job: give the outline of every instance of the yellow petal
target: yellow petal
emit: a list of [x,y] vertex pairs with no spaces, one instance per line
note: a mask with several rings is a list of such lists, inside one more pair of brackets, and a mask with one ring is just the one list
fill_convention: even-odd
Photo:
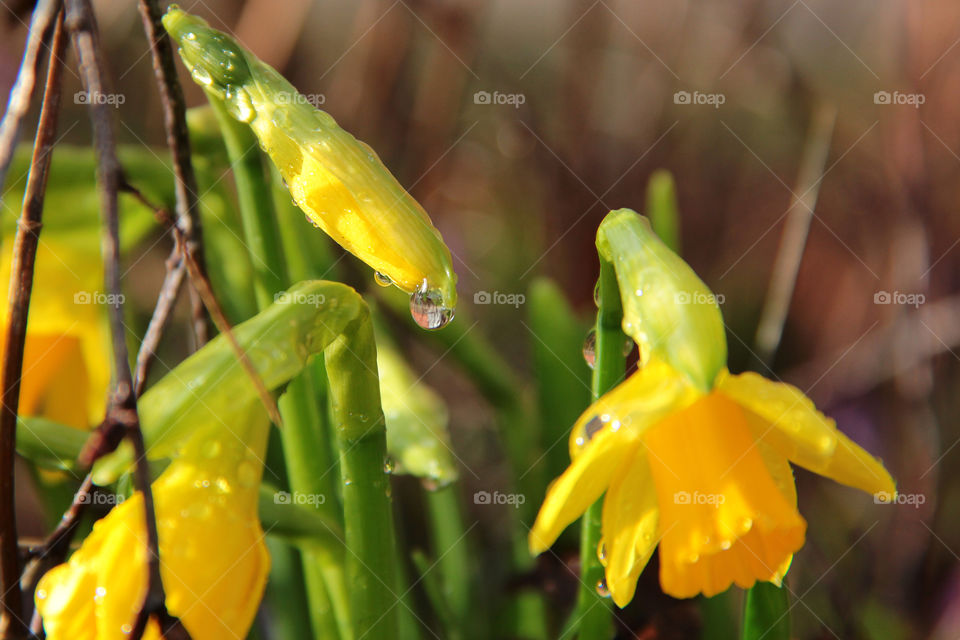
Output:
[[[789,499],[778,486],[756,445],[742,409],[719,393],[713,392],[682,411],[674,414],[647,432],[645,439],[660,506],[660,534],[661,584],[665,592],[676,597],[691,597],[699,593],[710,596],[720,593],[734,583],[748,588],[756,580],[779,579],[783,565],[803,543],[806,524]],[[782,475],[784,462],[776,467]]]
[[605,579],[614,601],[620,608],[624,607],[632,600],[638,578],[656,548],[659,510],[656,491],[646,455],[638,450],[637,454],[623,464],[611,483],[604,500],[602,520],[604,562],[606,567]]
[[635,437],[643,436],[644,431],[671,413],[680,410],[694,402],[701,394],[687,379],[665,362],[653,357],[644,366],[598,400],[579,418],[572,431],[569,442],[571,458],[575,458],[597,430],[610,426],[621,427]]
[[721,376],[718,387],[720,391],[748,410],[749,422],[755,438],[768,444],[797,465],[841,483],[872,494],[892,497],[896,490],[894,481],[880,461],[871,455],[837,429],[835,421],[823,415],[801,391],[790,385],[772,382],[754,373],[739,375]]
[[574,521],[594,502],[600,497],[607,488],[620,465],[635,453],[639,442],[624,430],[602,429],[592,440],[559,478],[550,486],[529,536],[529,546],[533,553],[543,552],[553,543],[565,527]]
[[735,375],[724,372],[717,379],[716,388],[733,401],[766,420],[771,427],[793,443],[796,450],[803,451],[805,456],[828,459],[836,448],[839,434],[835,422],[818,411],[811,400],[795,387],[789,384],[774,382],[752,372]]
[[[269,558],[256,509],[267,425],[263,411],[251,410],[250,425],[230,425],[237,433],[214,427],[194,438],[153,484],[160,546],[161,572],[169,611],[180,618],[193,638],[228,640],[246,637],[258,608],[269,569]],[[118,640],[127,636],[146,592],[146,538],[142,497],[138,492],[97,522],[89,536],[65,564],[59,565],[43,576],[36,591],[36,604],[49,640]],[[152,623],[145,637],[160,640],[156,625]]]

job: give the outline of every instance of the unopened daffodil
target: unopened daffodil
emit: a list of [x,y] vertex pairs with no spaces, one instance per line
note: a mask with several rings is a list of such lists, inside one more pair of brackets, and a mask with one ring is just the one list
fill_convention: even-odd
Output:
[[457,299],[456,280],[449,249],[421,205],[402,187],[371,148],[340,127],[331,115],[319,109],[273,69],[237,44],[231,37],[210,27],[204,20],[173,7],[163,17],[164,27],[180,47],[179,51],[194,80],[216,99],[221,100],[234,119],[247,123],[282,176],[295,203],[317,227],[376,271],[378,283],[392,284],[413,295],[411,309],[415,320],[425,328],[440,328],[452,318]]
[[[257,504],[268,425],[265,413],[252,406],[245,418],[228,426],[218,425],[198,431],[152,486],[158,527],[161,570],[168,611],[179,618],[193,639],[233,640],[246,637],[262,597],[270,562],[257,512]],[[45,574],[37,587],[35,598],[48,640],[110,640],[128,637],[147,591],[147,551],[142,497],[138,492],[96,523],[92,532],[68,561]],[[152,620],[144,637],[159,640],[160,632]]]
[[580,417],[570,436],[571,465],[551,486],[528,539],[533,552],[546,551],[561,532],[604,494],[600,558],[605,567],[605,583],[616,605],[625,606],[633,597],[639,576],[659,544],[661,586],[666,593],[680,598],[721,593],[733,583],[746,589],[758,581],[781,582],[795,553],[803,546],[807,524],[799,512],[790,462],[865,492],[893,496],[896,485],[881,463],[848,438],[797,388],[750,373],[734,375],[726,370],[726,348],[722,319],[713,295],[686,264],[655,237],[646,220],[630,210],[613,211],[601,225],[596,241],[601,257],[615,266],[624,313],[623,328],[641,347],[640,369],[596,402]]

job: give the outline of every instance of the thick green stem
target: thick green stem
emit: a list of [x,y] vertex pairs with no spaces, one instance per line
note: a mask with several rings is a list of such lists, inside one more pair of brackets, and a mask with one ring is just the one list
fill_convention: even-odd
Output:
[[351,610],[356,637],[391,638],[396,630],[398,596],[395,592],[396,551],[394,527],[389,494],[389,476],[385,470],[387,460],[385,424],[381,406],[374,334],[368,308],[363,304],[358,318],[325,351],[325,358],[330,377],[330,388],[341,471],[346,541],[348,549],[347,565],[351,599]]
[[473,614],[477,609],[472,595],[470,576],[474,575],[467,533],[458,499],[457,484],[453,483],[433,491],[425,491],[431,532],[433,553],[440,576],[440,595],[444,600],[450,618],[449,623],[453,628],[448,630],[448,636],[453,637],[455,633],[461,638],[480,637]]
[[[207,94],[219,122],[235,178],[243,228],[254,272],[254,289],[259,309],[263,309],[274,302],[277,294],[291,284],[287,261],[270,186],[270,177],[263,163],[256,138],[248,126],[231,117],[222,101],[212,94]],[[324,496],[309,502],[330,518],[340,519],[334,460],[328,455],[330,448],[323,439],[330,431],[326,428],[325,375],[322,362],[308,367],[290,383],[279,404],[285,427],[281,435],[283,454],[289,488],[293,495]],[[342,560],[326,554],[302,553],[302,575],[314,636],[334,639],[340,635],[337,630],[349,612],[334,610],[339,601],[328,590],[328,583],[343,575]],[[331,584],[337,592],[341,586]]]
[[[602,498],[592,505],[583,516],[581,527],[581,585],[574,619],[578,621],[581,640],[607,640],[612,637],[612,605],[610,599],[597,591],[605,591],[604,569],[598,557],[598,546],[601,541]],[[599,307],[595,329],[595,364],[591,387],[594,401],[623,380],[625,370],[624,344],[627,338],[621,329],[623,315],[618,284],[612,263],[601,260],[598,303]]]

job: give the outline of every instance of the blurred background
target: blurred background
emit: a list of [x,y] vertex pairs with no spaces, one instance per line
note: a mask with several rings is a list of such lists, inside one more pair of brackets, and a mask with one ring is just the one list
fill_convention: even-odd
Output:
[[[956,385],[960,379],[960,65],[960,3],[898,0],[583,1],[351,0],[184,0],[181,8],[205,17],[283,73],[307,97],[372,147],[428,211],[454,253],[462,303],[458,321],[484,337],[527,380],[538,339],[520,297],[499,305],[495,294],[526,295],[537,276],[554,279],[586,323],[594,311],[592,293],[598,270],[593,233],[607,210],[625,207],[645,211],[648,179],[656,169],[670,170],[676,183],[682,255],[722,300],[733,372],[750,368],[801,387],[856,440],[884,460],[908,501],[880,507],[869,497],[798,470],[800,508],[810,524],[809,539],[789,574],[795,634],[800,638],[960,638],[960,484]],[[450,407],[453,444],[461,463],[468,524],[477,523],[478,571],[502,551],[500,527],[511,506],[474,504],[471,495],[508,482],[489,407],[442,350],[413,346],[409,356]],[[160,108],[139,16],[126,0],[94,2],[116,89],[127,100],[118,110],[120,141],[150,147],[166,158]],[[699,638],[702,614],[697,605],[660,596],[654,565],[643,574],[637,600],[618,616],[621,638]],[[530,570],[506,581],[547,591],[562,619],[575,588],[575,536]],[[4,0],[0,15],[0,95],[6,95],[17,73],[31,2]],[[132,298],[150,313],[169,247],[146,244],[134,262]],[[84,106],[67,99],[60,127],[65,141],[88,145],[91,133]],[[202,91],[182,74],[189,105],[204,104]],[[66,97],[81,89],[77,75],[66,73]],[[722,607],[736,612],[742,594],[734,588]],[[407,515],[404,524],[415,541],[417,517]],[[169,340],[170,362],[187,349]]]

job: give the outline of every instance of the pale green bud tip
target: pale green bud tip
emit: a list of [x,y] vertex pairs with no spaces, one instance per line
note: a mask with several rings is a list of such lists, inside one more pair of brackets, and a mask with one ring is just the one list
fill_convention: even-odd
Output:
[[232,38],[210,27],[205,20],[182,11],[173,4],[161,20],[168,33],[180,48],[180,54],[195,80],[207,88],[222,94],[228,87],[242,85],[250,78],[250,70],[241,48]]
[[689,266],[660,240],[652,229],[649,220],[628,208],[610,212],[597,230],[597,248],[602,258],[612,263],[616,272],[624,313],[623,330],[636,341],[645,357],[656,355],[682,373],[695,385],[705,391],[711,389],[718,374],[726,365],[726,342],[723,322],[716,297]]

